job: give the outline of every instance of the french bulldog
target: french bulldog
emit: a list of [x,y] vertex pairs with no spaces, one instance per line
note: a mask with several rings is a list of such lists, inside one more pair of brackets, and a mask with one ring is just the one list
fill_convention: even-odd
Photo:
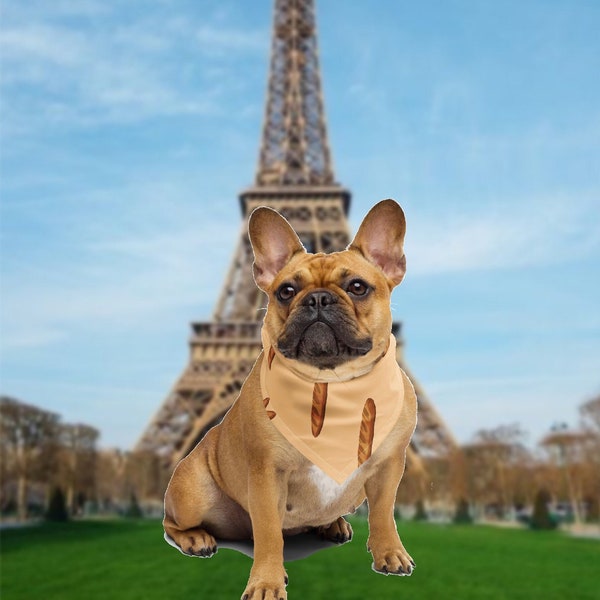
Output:
[[[390,307],[391,290],[403,280],[406,264],[404,251],[405,217],[401,207],[394,200],[385,200],[372,207],[347,250],[328,254],[307,252],[289,223],[273,209],[259,206],[249,218],[249,235],[254,253],[253,273],[256,284],[269,296],[263,327],[263,342],[268,341],[242,387],[239,396],[220,424],[210,429],[192,452],[178,463],[165,494],[164,534],[185,554],[210,558],[217,550],[217,540],[254,540],[254,561],[242,600],[278,600],[287,598],[288,580],[283,561],[284,537],[311,530],[326,539],[345,544],[353,536],[350,524],[343,518],[367,499],[369,528],[367,547],[372,554],[372,569],[383,574],[410,575],[415,564],[399,538],[394,517],[395,496],[405,468],[406,449],[417,424],[417,399],[412,385],[393,357],[400,387],[390,401],[383,433],[377,441],[379,399],[346,397],[343,390],[357,382],[362,386],[390,355],[392,317]],[[335,410],[354,410],[358,416],[351,436],[344,430],[344,445],[354,449],[346,459],[346,474],[336,477],[305,452],[297,438],[283,435],[278,412],[288,410],[288,404],[296,410],[309,444],[326,438],[327,429],[335,438],[329,449],[337,452]],[[284,381],[294,381],[315,391],[295,399],[292,384],[276,399],[266,396],[262,375],[275,368]],[[328,401],[328,386],[342,390]],[[379,384],[397,376],[378,375]]]

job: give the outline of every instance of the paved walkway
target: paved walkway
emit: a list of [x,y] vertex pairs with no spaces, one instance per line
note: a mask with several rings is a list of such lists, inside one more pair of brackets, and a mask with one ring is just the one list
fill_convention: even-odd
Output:
[[575,537],[579,537],[591,539],[596,539],[600,540],[600,525],[596,524],[571,524],[573,525],[563,526],[564,531],[570,535]]

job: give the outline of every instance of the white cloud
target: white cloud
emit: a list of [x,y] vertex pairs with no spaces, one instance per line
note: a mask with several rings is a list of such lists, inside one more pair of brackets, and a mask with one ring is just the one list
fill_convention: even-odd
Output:
[[20,27],[10,28],[4,28],[0,33],[0,44],[3,54],[3,65],[5,72],[5,83],[12,83],[29,81],[39,75],[33,68],[36,62],[40,62],[65,68],[69,68],[82,63],[85,59],[86,47],[85,38],[81,33],[65,28],[40,24],[33,24]]
[[[57,274],[44,272],[44,267],[39,268],[38,277],[22,279],[3,292],[3,311],[5,318],[3,329],[3,349],[39,347],[62,341],[73,330],[105,330],[109,328],[129,329],[133,326],[140,328],[145,320],[159,319],[172,310],[181,310],[192,305],[212,308],[220,288],[232,245],[236,244],[235,229],[218,222],[206,220],[200,225],[186,225],[176,231],[95,241],[74,251],[85,255],[85,263],[62,267],[67,270]],[[223,239],[228,239],[227,250],[223,250]]]
[[[4,350],[35,348],[41,347],[53,344],[63,340],[66,336],[65,332],[57,329],[42,329],[33,327],[29,324],[25,324],[22,328],[10,331],[11,327],[3,327],[2,338],[2,346]],[[8,333],[5,329],[9,329]]]
[[411,273],[420,275],[455,271],[488,270],[528,267],[538,265],[558,264],[588,256],[600,248],[600,223],[593,217],[596,213],[595,199],[575,198],[548,198],[506,203],[503,209],[492,209],[489,213],[469,214],[449,214],[424,218],[417,215],[411,222],[407,242]]
[[16,211],[20,219],[43,222],[45,238],[31,247],[27,232],[5,230],[3,248],[12,250],[3,254],[2,343],[5,350],[15,350],[52,345],[83,332],[123,331],[138,327],[140,331],[158,326],[174,313],[194,318],[208,317],[213,308],[234,248],[237,244],[240,222],[232,218],[227,206],[236,201],[217,202],[211,207],[194,201],[191,182],[148,180],[115,189],[109,188],[69,200],[63,198],[60,214],[53,213],[53,204],[13,205],[11,211]]
[[268,32],[264,31],[249,31],[238,29],[227,29],[208,26],[202,26],[196,30],[195,37],[203,49],[210,54],[214,53],[218,54],[234,52],[262,52],[266,49],[269,38]]
[[[0,33],[0,50],[3,56],[3,98],[6,127],[3,135],[41,131],[56,123],[70,128],[109,122],[137,121],[150,117],[189,114],[214,116],[227,113],[227,106],[236,104],[241,83],[230,66],[239,57],[258,56],[262,61],[265,48],[265,32],[220,27],[209,13],[199,29],[192,19],[179,17],[158,7],[131,24],[123,25],[116,14],[95,14],[95,26],[83,25],[77,28],[63,18],[78,10],[71,2],[62,2],[56,9],[37,4],[32,11],[10,10]],[[96,10],[96,3],[87,3],[87,12]]]

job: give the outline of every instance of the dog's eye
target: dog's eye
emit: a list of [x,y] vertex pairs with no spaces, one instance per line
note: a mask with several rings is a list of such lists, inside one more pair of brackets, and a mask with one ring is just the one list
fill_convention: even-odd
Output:
[[364,281],[360,280],[352,280],[347,287],[347,292],[352,294],[356,296],[363,296],[369,291],[369,287]]
[[277,298],[282,302],[287,302],[291,300],[295,296],[296,292],[295,288],[288,284],[282,284],[276,293]]

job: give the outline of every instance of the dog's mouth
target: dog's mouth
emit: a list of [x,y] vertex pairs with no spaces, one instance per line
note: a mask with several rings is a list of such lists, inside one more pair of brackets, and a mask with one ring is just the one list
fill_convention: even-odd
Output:
[[286,358],[290,358],[304,362],[322,369],[332,369],[348,361],[365,355],[372,349],[372,343],[370,339],[362,340],[356,340],[347,335],[337,335],[333,328],[322,320],[317,320],[306,327],[297,339],[297,343],[286,343],[284,339],[279,341],[278,348]]

